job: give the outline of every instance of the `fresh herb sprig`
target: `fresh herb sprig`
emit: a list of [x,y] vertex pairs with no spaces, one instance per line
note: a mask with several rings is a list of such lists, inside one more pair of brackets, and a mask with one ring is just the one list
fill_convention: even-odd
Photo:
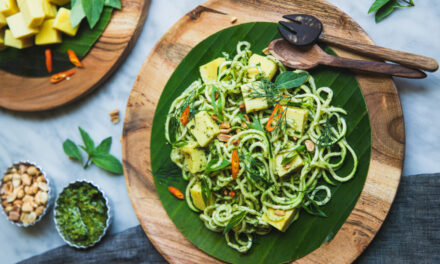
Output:
[[211,192],[210,186],[206,177],[202,177],[201,180],[201,185],[202,197],[205,204],[206,205],[210,204]]
[[121,0],[72,0],[71,3],[71,12],[70,17],[72,28],[78,26],[84,18],[86,18],[91,29],[93,29],[96,25],[100,19],[104,7],[109,7],[119,9],[121,9]]
[[378,23],[390,15],[395,9],[405,7],[410,7],[415,6],[413,0],[376,0],[372,5],[369,10],[368,13],[376,12],[375,15],[375,22]]
[[265,185],[266,186],[270,185],[270,184],[269,180],[262,176],[267,174],[266,173],[262,173],[263,167],[264,166],[261,162],[254,158],[249,154],[240,154],[240,160],[242,165],[243,163],[247,173],[249,177],[249,179],[255,183],[259,182]]
[[82,164],[82,156],[80,150],[80,148],[86,152],[88,156],[86,161],[83,165],[85,169],[92,163],[101,168],[112,173],[119,174],[123,174],[123,168],[121,162],[115,157],[109,153],[111,146],[113,138],[109,137],[101,141],[99,145],[95,147],[95,143],[88,133],[79,126],[79,129],[84,145],[79,145],[75,144],[72,140],[68,139],[63,143],[63,149],[66,155],[72,159],[77,160]]
[[325,121],[323,128],[323,130],[317,141],[317,145],[323,147],[330,147],[337,143],[342,137],[343,136],[338,137],[332,132],[332,128],[336,125],[331,121],[331,117],[327,117]]
[[244,219],[246,215],[246,211],[241,211],[241,212],[231,217],[231,218],[227,225],[226,224],[224,231],[223,229],[223,234],[225,234],[231,230],[231,229],[237,225]]

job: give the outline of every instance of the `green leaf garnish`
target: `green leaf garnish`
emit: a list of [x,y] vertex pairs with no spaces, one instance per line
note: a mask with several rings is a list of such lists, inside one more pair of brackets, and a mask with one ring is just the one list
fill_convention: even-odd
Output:
[[368,11],[368,13],[370,13],[374,12],[378,10],[383,6],[392,0],[376,0],[372,5]]
[[205,171],[206,172],[210,172],[224,169],[225,168],[230,165],[231,165],[231,162],[227,160],[222,159],[221,164],[216,167],[211,167],[214,165],[218,163],[219,161],[219,159],[212,159],[207,165]]
[[107,6],[112,7],[117,9],[121,9],[121,1],[119,0],[105,0],[105,1],[104,5]]
[[211,192],[209,184],[206,178],[207,177],[202,177],[201,180],[201,185],[202,197],[206,206],[209,204],[210,200]]
[[112,173],[118,174],[122,174],[123,172],[123,168],[121,163],[117,158],[110,154],[106,153],[99,153],[99,154],[92,156],[91,160],[94,164],[103,169]]
[[81,162],[82,161],[82,157],[80,151],[78,147],[74,142],[69,139],[67,139],[63,144],[63,149],[66,155],[73,159],[75,159]]
[[86,0],[81,0],[81,3],[86,17],[89,24],[90,28],[94,28],[94,27],[97,23],[98,22],[104,7],[104,0],[92,0],[94,1]]
[[377,24],[378,23],[391,14],[396,8],[405,7],[410,7],[414,6],[414,4],[413,0],[376,0],[370,8],[368,12],[368,13],[375,12],[376,12],[375,16],[375,20]]
[[[303,203],[301,204],[302,208],[304,208],[306,212],[312,215],[317,216],[324,217],[328,217],[320,208],[318,204],[312,199],[311,200],[307,194],[304,197]],[[310,203],[306,207],[305,202],[305,201],[309,201]],[[311,208],[308,207],[311,206]]]
[[94,152],[98,154],[99,153],[108,153],[110,150],[112,143],[112,137],[109,137],[105,139],[95,148]]
[[246,211],[241,211],[241,212],[233,216],[232,217],[228,223],[225,227],[224,231],[223,229],[223,234],[225,234],[230,231],[233,227],[239,224],[244,218],[246,214]]
[[282,163],[281,161],[281,165],[285,165],[288,164],[294,160],[298,155],[297,153],[293,155],[290,154],[283,158]]
[[80,127],[79,128],[79,129],[82,139],[84,143],[84,147],[82,147],[85,151],[89,153],[89,154],[92,153],[95,147],[94,141],[91,138],[89,134]]
[[85,17],[87,15],[85,15],[81,0],[72,0],[71,3],[71,8],[70,19],[72,26],[73,27],[74,27],[78,26]]
[[300,85],[304,84],[309,77],[309,74],[304,72],[298,73],[290,71],[287,71],[280,74],[275,81],[276,87],[278,90],[283,89],[287,89],[299,87]]

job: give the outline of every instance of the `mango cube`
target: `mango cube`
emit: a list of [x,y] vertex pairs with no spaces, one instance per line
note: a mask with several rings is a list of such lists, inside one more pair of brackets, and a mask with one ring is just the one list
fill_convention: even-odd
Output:
[[202,111],[197,113],[193,119],[187,124],[192,134],[196,139],[198,144],[202,147],[207,146],[212,139],[217,136],[220,132],[219,126],[217,124],[206,111]]
[[193,203],[195,207],[201,210],[203,210],[210,204],[214,203],[213,202],[213,197],[211,192],[211,194],[209,203],[207,206],[204,202],[200,183],[196,183],[190,190],[190,192]]
[[62,37],[60,32],[52,27],[53,25],[54,19],[49,19],[44,21],[39,33],[35,36],[35,44],[38,45],[44,45],[60,43],[62,42]]
[[[279,154],[275,156],[275,167],[279,177],[282,177],[295,170],[303,166],[304,162],[300,155],[296,152],[292,152],[294,153],[289,153]],[[293,156],[293,159],[289,162],[285,164],[282,164],[283,160],[292,158]]]
[[66,4],[71,2],[71,0],[50,0],[50,2],[59,6],[64,6]]
[[39,30],[36,28],[28,27],[25,21],[24,16],[22,12],[13,15],[6,18],[7,22],[12,33],[14,37],[15,38],[19,39],[24,38],[37,34]]
[[4,50],[5,48],[6,50],[6,46],[4,44],[4,31],[0,29],[0,51]]
[[20,10],[23,15],[24,21],[25,19],[25,24],[29,27],[37,27],[41,25],[42,24],[45,17],[45,13],[43,7],[43,0],[24,0],[24,2],[20,5],[22,5],[21,10]]
[[[293,221],[298,211],[297,209],[283,210],[268,208],[267,213],[263,214],[262,219],[262,220],[271,225],[277,229],[283,232],[285,232],[290,225]],[[272,216],[281,217],[281,219],[277,221],[276,221],[269,219],[268,214]]]
[[[273,61],[263,56],[257,54],[253,54],[249,59],[248,64],[251,65],[259,65],[262,71],[264,76],[269,80],[271,80],[274,76],[277,71],[278,67],[276,63]],[[253,67],[249,69],[248,70],[248,76],[251,77],[256,76],[259,72],[257,67]]]
[[72,26],[70,18],[70,10],[69,10],[65,8],[60,8],[55,18],[53,25],[54,28],[62,32],[71,36],[75,36],[78,30],[79,26],[73,27]]
[[256,111],[263,110],[268,108],[268,104],[265,96],[258,97],[261,95],[264,95],[265,93],[263,88],[262,87],[263,84],[260,82],[255,82],[253,83],[248,83],[241,86],[241,89],[245,106],[247,114],[248,113],[254,112]]
[[7,25],[6,18],[1,12],[0,15],[0,29]]
[[206,168],[207,163],[207,159],[205,154],[203,150],[198,148],[198,144],[196,142],[193,142],[181,147],[180,150],[184,155],[188,168],[191,173],[196,173],[202,171]]
[[308,116],[308,111],[305,109],[294,107],[288,107],[287,111],[286,112],[286,118],[292,120],[293,122],[293,128],[295,132],[300,137],[303,133],[307,122]]
[[[43,8],[46,20],[48,18],[55,18],[57,14],[57,7],[48,0],[42,0],[43,2]],[[23,1],[25,0],[20,0]]]
[[32,37],[24,38],[19,39],[14,37],[11,31],[12,30],[6,30],[4,39],[5,37],[4,43],[5,41],[5,46],[8,46],[13,47],[19,49],[23,49],[29,47],[33,45],[33,41]]
[[6,17],[8,17],[15,14],[19,12],[19,11],[16,0],[0,0],[0,13],[1,13]]
[[199,70],[200,70],[201,77],[203,81],[203,82],[208,83],[212,83],[212,82],[217,80],[218,75],[218,71],[219,67],[225,60],[224,58],[218,58],[206,64],[201,66]]

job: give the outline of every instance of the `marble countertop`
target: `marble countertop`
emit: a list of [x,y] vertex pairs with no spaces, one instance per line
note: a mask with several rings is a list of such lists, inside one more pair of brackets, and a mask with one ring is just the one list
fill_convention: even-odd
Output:
[[[115,213],[110,232],[115,233],[138,224],[127,193],[123,176],[110,175],[93,166],[85,170],[78,164],[67,159],[62,150],[62,143],[67,137],[79,143],[80,137],[77,127],[82,126],[97,142],[108,136],[113,136],[112,154],[121,159],[121,146],[119,139],[122,133],[122,122],[116,125],[111,123],[108,114],[112,109],[120,109],[123,119],[126,104],[131,88],[144,61],[154,45],[167,30],[183,15],[204,1],[200,0],[153,0],[144,28],[133,50],[125,62],[106,84],[87,98],[57,110],[41,113],[16,113],[0,109],[0,170],[3,171],[14,162],[20,160],[32,160],[43,168],[55,184],[57,193],[73,179],[90,179],[103,188],[110,199]],[[328,0],[352,17],[361,25],[377,44],[396,49],[422,54],[440,60],[440,1],[416,1],[416,7],[397,11],[379,24],[375,24],[373,16],[366,13],[372,1],[360,1]],[[422,173],[440,172],[440,142],[435,139],[440,129],[440,115],[436,112],[440,101],[440,71],[420,80],[395,79],[401,97],[405,119],[406,137],[406,155],[403,172],[404,176]],[[1,234],[0,239],[0,249],[1,263],[12,263],[64,244],[56,232],[52,218],[52,213],[48,213],[40,223],[33,227],[26,229],[19,228],[9,223],[4,217],[0,217]]]

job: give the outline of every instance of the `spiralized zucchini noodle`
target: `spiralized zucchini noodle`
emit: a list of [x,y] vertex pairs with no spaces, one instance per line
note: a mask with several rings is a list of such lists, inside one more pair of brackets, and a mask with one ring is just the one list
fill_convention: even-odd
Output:
[[[313,215],[325,217],[325,213],[320,208],[331,201],[332,192],[329,186],[348,181],[354,177],[358,163],[356,154],[345,138],[347,126],[344,116],[348,113],[342,108],[332,105],[333,91],[328,87],[316,87],[314,79],[308,72],[299,70],[289,71],[271,55],[260,55],[261,63],[253,64],[249,62],[252,55],[251,46],[247,41],[238,42],[234,58],[225,52],[210,80],[205,76],[193,82],[171,105],[165,126],[165,136],[172,146],[171,159],[182,171],[183,178],[189,182],[185,192],[185,199],[190,209],[200,214],[200,218],[208,229],[217,232],[223,232],[228,245],[242,253],[248,252],[254,242],[254,234],[265,235],[274,227],[284,232],[290,224],[298,219],[301,209]],[[336,172],[344,165],[347,158],[351,160],[348,174],[342,176]],[[268,65],[273,65],[278,77],[270,81]],[[201,146],[200,138],[210,138],[206,146]],[[234,163],[240,166],[235,176],[232,172]],[[238,160],[234,160],[233,152],[238,152]],[[218,127],[212,133],[211,123]],[[252,106],[257,109],[249,111]]]

